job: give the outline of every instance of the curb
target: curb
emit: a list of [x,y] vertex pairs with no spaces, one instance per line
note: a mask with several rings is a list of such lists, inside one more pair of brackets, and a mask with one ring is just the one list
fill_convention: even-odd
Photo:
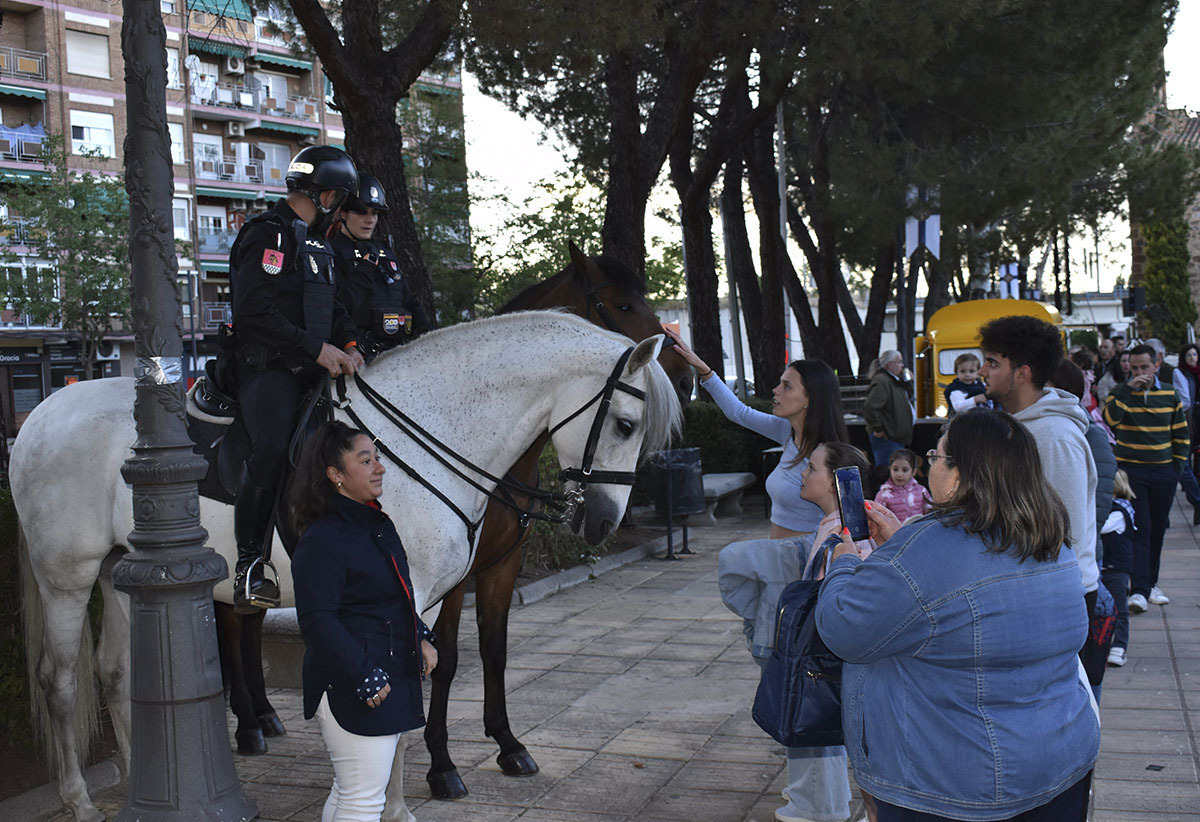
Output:
[[[57,790],[57,782],[51,782],[0,802],[0,819],[15,820],[41,820],[63,811],[64,807]],[[118,785],[124,781],[118,761],[118,756],[95,764],[83,772],[89,795],[93,796]]]

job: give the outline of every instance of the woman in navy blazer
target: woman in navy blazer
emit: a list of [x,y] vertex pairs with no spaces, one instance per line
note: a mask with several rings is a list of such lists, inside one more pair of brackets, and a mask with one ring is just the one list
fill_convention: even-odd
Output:
[[292,562],[299,625],[306,647],[303,668],[304,716],[316,718],[334,766],[334,782],[322,816],[323,822],[346,820],[378,822],[382,813],[395,750],[401,734],[425,725],[420,681],[438,662],[432,634],[416,613],[406,554],[394,527],[377,502],[385,470],[370,437],[341,423],[324,424],[306,446],[291,487],[291,525],[301,534]]

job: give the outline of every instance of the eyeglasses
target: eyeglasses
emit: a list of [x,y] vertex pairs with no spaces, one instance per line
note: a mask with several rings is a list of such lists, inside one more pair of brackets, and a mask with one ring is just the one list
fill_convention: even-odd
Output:
[[940,459],[947,460],[947,464],[953,461],[951,455],[940,454],[934,449],[930,449],[925,454],[931,465],[937,460]]

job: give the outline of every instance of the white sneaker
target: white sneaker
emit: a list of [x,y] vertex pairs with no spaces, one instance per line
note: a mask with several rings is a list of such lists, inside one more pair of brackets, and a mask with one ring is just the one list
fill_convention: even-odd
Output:
[[1126,649],[1118,647],[1112,647],[1107,658],[1107,665],[1113,667],[1121,667],[1125,665],[1127,661],[1126,654]]
[[1133,594],[1129,596],[1127,603],[1130,613],[1140,613],[1145,612],[1148,608],[1148,603],[1146,597],[1140,594]]
[[1159,605],[1164,605],[1169,604],[1170,600],[1157,586],[1151,588],[1151,591],[1148,600],[1150,604]]
[[792,810],[790,803],[778,809],[774,813],[774,817],[777,822],[814,822],[814,820],[797,815]]

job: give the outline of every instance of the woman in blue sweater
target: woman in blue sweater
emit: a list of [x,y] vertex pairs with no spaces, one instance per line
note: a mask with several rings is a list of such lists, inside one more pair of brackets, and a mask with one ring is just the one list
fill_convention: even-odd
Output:
[[303,668],[304,714],[307,720],[315,715],[334,767],[334,782],[321,821],[379,822],[394,756],[401,734],[425,725],[420,680],[437,665],[432,633],[417,615],[405,551],[390,520],[377,503],[385,470],[370,437],[339,422],[324,424],[305,447],[292,486],[290,519],[300,538],[292,562],[298,621],[306,646]]
[[[761,667],[772,652],[778,601],[784,587],[799,578],[813,548],[813,536],[825,515],[819,506],[800,497],[812,452],[824,442],[848,442],[836,376],[824,362],[794,359],[784,370],[773,392],[772,414],[762,413],[742,403],[708,365],[677,337],[672,337],[677,352],[698,371],[700,384],[729,419],[784,446],[781,459],[764,484],[772,505],[768,538],[738,542],[725,547],[719,555],[719,584],[724,604],[744,619],[748,648]],[[845,748],[840,746],[824,748],[788,748],[788,785],[783,792],[788,804],[774,813],[777,822],[842,822],[849,814],[850,795]]]

